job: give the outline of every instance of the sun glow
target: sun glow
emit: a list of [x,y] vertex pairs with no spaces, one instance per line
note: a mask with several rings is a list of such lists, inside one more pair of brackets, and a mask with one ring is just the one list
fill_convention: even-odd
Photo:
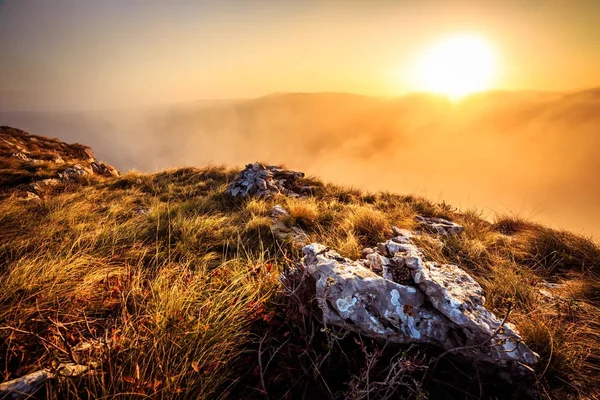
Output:
[[489,89],[492,84],[497,65],[497,56],[492,44],[484,38],[474,35],[460,35],[443,39],[426,50],[417,58],[412,75],[413,84],[416,85],[417,90],[428,91],[443,94],[454,100],[472,93]]

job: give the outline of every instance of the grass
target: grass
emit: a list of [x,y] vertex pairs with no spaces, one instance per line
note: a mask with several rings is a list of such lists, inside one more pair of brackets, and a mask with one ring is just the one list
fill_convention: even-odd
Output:
[[[416,214],[449,218],[466,227],[462,235],[441,238],[443,245],[427,239],[420,243],[432,260],[456,264],[473,274],[485,289],[488,307],[503,316],[509,303],[513,308],[509,320],[520,330],[528,344],[542,356],[535,368],[536,382],[528,382],[545,398],[592,398],[600,396],[597,384],[600,379],[599,337],[600,249],[591,239],[537,225],[514,216],[497,218],[493,223],[485,221],[474,209],[460,212],[443,203],[438,205],[416,196],[363,192],[307,179],[308,184],[319,188],[315,197],[231,200],[222,193],[238,171],[212,165],[203,169],[184,168],[152,174],[130,173],[114,178],[93,178],[49,189],[36,201],[23,201],[20,187],[4,192],[0,212],[0,382],[75,358],[80,362],[96,361],[95,373],[51,383],[40,396],[55,398],[144,397],[177,398],[366,398],[389,392],[394,383],[394,398],[451,398],[482,393],[501,398],[509,389],[481,375],[477,384],[463,377],[481,372],[466,364],[457,373],[452,360],[443,363],[431,382],[420,379],[436,349],[387,345],[322,327],[311,293],[280,283],[280,271],[293,268],[301,253],[298,244],[280,240],[271,233],[270,209],[278,203],[290,212],[283,223],[303,228],[310,240],[322,243],[351,258],[359,258],[363,248],[391,237],[391,225],[414,230]],[[546,281],[561,283],[551,299],[540,294]],[[403,379],[392,381],[381,378],[392,369],[402,372]],[[94,343],[93,350],[77,351],[80,343]],[[517,384],[511,393],[524,393]]]

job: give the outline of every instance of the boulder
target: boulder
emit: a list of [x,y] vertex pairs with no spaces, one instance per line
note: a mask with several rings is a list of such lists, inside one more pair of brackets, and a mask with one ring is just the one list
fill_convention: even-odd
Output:
[[94,161],[90,163],[90,165],[93,173],[104,176],[109,177],[117,177],[119,176],[119,172],[113,167],[106,163],[97,161]]
[[421,269],[413,270],[414,281],[431,302],[433,306],[461,328],[466,337],[468,343],[483,343],[490,338],[489,346],[486,346],[486,357],[499,360],[513,360],[529,364],[535,363],[538,357],[524,343],[513,325],[507,322],[501,326],[502,322],[484,307],[485,299],[483,289],[470,275],[455,265],[442,265],[432,262],[426,262]]
[[[513,325],[504,323],[486,309],[483,289],[468,273],[454,265],[441,265],[424,260],[423,251],[410,241],[412,234],[394,231],[406,241],[401,248],[390,246],[400,244],[394,241],[379,244],[376,250],[365,251],[366,259],[354,261],[342,257],[334,251],[318,243],[313,243],[303,248],[304,257],[302,262],[305,272],[314,279],[317,302],[323,313],[324,323],[339,326],[373,338],[379,338],[398,343],[429,343],[476,360],[504,364],[512,362],[530,364],[537,362],[538,356],[526,346]],[[390,251],[400,250],[390,257]]]
[[315,287],[318,304],[323,312],[324,323],[347,327],[352,330],[370,337],[385,339],[399,343],[433,343],[446,348],[456,346],[455,340],[449,336],[448,324],[452,323],[428,304],[423,294],[412,286],[402,285],[386,279],[357,263],[342,257],[337,253],[316,242],[303,248],[304,257],[303,262],[307,273],[315,279]]

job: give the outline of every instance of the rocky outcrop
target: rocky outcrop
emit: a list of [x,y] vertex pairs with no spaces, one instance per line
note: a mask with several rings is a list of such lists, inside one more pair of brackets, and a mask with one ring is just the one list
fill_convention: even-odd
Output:
[[426,232],[441,235],[447,235],[460,234],[464,229],[463,227],[453,222],[446,219],[429,217],[417,216],[416,218],[419,223],[422,230]]
[[283,221],[285,217],[289,216],[289,212],[286,209],[279,205],[275,205],[271,211],[271,217],[273,222],[271,228],[272,233],[280,240],[287,241],[291,241],[295,243],[299,246],[305,245],[308,241],[308,236],[303,229],[297,226],[288,227]]
[[537,362],[538,356],[525,345],[514,326],[499,319],[485,308],[485,298],[481,286],[465,271],[454,265],[442,265],[424,260],[423,252],[411,241],[412,233],[395,229],[396,237],[378,245],[376,249],[365,249],[366,258],[354,261],[342,257],[336,252],[316,243],[303,247],[303,266],[307,274],[314,278],[317,301],[323,313],[324,323],[340,326],[365,335],[398,343],[430,343],[477,360],[503,364],[511,362],[530,364]]
[[66,169],[62,172],[58,174],[59,178],[63,181],[68,181],[84,175],[88,175],[92,172],[91,168],[85,168],[80,164],[76,164]]
[[[78,144],[67,144],[57,139],[53,139],[27,134],[29,133],[10,127],[0,126],[0,160],[13,168],[19,170],[19,174],[0,174],[0,195],[5,195],[14,190],[23,190],[25,185],[38,194],[44,189],[63,183],[76,181],[80,177],[91,174],[109,177],[119,176],[118,171],[108,164],[98,161],[89,147]],[[58,169],[55,164],[65,164],[54,177],[48,178],[47,172]]]
[[231,182],[226,190],[227,194],[233,197],[243,197],[253,196],[269,198],[281,193],[295,198],[306,194],[310,194],[311,188],[297,185],[297,179],[304,177],[304,173],[295,171],[288,170],[274,166],[268,166],[258,163],[246,165],[245,169]]
[[91,148],[77,143],[69,144],[56,139],[33,135],[18,129],[6,126],[0,126],[0,156],[7,156],[11,155],[24,161],[29,161],[33,159],[40,161],[49,161],[58,159],[73,163],[80,162],[89,163],[96,160]]
[[103,162],[97,161],[92,161],[90,164],[91,169],[94,174],[100,175],[108,177],[116,177],[120,175],[118,171],[115,168],[108,164]]

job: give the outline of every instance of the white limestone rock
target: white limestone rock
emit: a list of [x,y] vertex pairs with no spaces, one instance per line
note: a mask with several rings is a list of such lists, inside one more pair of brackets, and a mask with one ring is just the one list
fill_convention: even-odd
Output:
[[283,194],[294,197],[300,196],[301,191],[301,187],[296,186],[296,180],[304,176],[302,172],[291,171],[273,166],[268,166],[258,163],[246,165],[246,168],[231,182],[225,192],[233,197],[244,197],[253,196],[269,198],[279,194]]
[[[353,261],[342,257],[337,253],[320,244],[314,243],[303,247],[303,264],[307,273],[314,278],[317,301],[323,313],[324,323],[340,326],[365,335],[398,343],[430,343],[477,360],[504,364],[510,362],[529,364],[537,362],[538,356],[523,343],[514,326],[507,323],[500,327],[501,321],[484,307],[485,299],[482,288],[471,276],[456,266],[437,264],[423,261],[420,249],[399,252],[391,259],[377,252],[368,253],[365,260]],[[405,275],[407,270],[414,280],[413,284],[398,283],[398,274]],[[379,265],[382,270],[381,274],[376,273]]]
[[324,323],[347,327],[352,330],[368,336],[385,339],[399,343],[432,343],[445,347],[455,346],[454,340],[448,336],[448,320],[426,303],[423,295],[414,287],[399,284],[385,279],[357,263],[344,258],[320,244],[314,243],[304,247],[304,264],[308,274],[315,279],[317,300],[323,313]]
[[455,265],[442,265],[432,262],[426,262],[423,268],[412,272],[414,281],[430,301],[434,307],[460,327],[471,343],[483,343],[490,337],[487,356],[501,360],[515,360],[523,363],[530,364],[537,362],[538,356],[526,346],[513,325],[508,322],[501,327],[501,321],[484,307],[485,301],[483,289],[470,275]]
[[429,217],[417,216],[416,218],[419,222],[423,230],[427,232],[444,236],[447,235],[453,235],[463,233],[464,227],[446,219]]

